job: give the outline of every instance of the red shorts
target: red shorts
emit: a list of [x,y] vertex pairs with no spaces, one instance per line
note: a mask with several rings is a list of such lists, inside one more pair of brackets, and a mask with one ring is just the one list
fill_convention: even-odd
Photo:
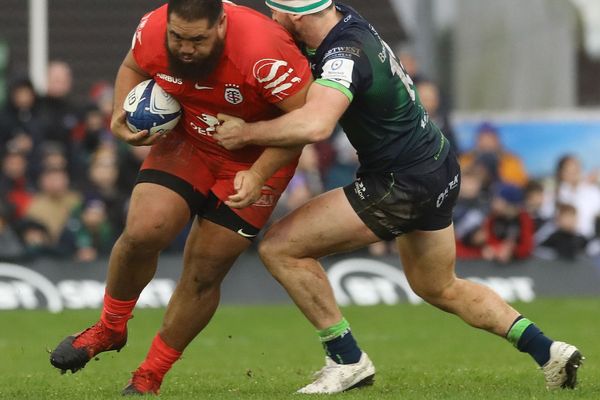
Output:
[[[263,187],[261,198],[252,205],[242,209],[231,209],[222,203],[235,193],[233,183],[237,172],[250,169],[251,163],[236,162],[221,155],[204,151],[185,134],[171,132],[168,136],[153,145],[141,168],[138,182],[151,182],[166,186],[180,194],[189,204],[192,212],[236,231],[244,227],[243,233],[256,227],[256,233],[264,226],[274,209],[276,204],[292,177],[293,173],[278,173],[267,181]],[[237,226],[235,221],[223,221],[233,219],[236,215],[252,227]],[[290,167],[287,171],[294,171]]]

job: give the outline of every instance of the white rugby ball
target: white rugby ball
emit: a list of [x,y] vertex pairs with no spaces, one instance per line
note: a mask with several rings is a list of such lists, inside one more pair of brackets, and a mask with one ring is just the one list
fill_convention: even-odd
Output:
[[131,131],[136,132],[144,130],[148,130],[150,135],[166,133],[176,126],[182,114],[181,107],[177,100],[167,93],[153,79],[149,79],[138,84],[132,89],[125,99],[123,107],[126,113],[126,122]]

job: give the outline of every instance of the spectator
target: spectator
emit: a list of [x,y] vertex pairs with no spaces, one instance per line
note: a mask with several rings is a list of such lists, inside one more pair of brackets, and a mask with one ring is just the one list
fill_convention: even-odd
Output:
[[22,258],[25,252],[25,249],[20,240],[18,235],[10,224],[10,212],[8,207],[0,201],[0,261],[9,262],[17,261]]
[[35,146],[41,139],[43,128],[42,122],[39,111],[39,102],[38,97],[30,80],[26,79],[17,79],[9,86],[8,100],[4,108],[0,113],[0,145],[5,149],[9,142],[12,142],[10,147],[17,151],[21,151],[28,155],[32,152]]
[[66,222],[76,206],[80,204],[80,194],[69,190],[69,178],[66,172],[62,169],[49,169],[43,171],[39,179],[39,192],[34,195],[30,205],[26,213],[27,218],[39,223],[44,226],[49,236],[51,245],[58,245],[59,238],[65,227]]
[[70,66],[66,62],[60,61],[53,61],[49,63],[47,75],[47,93],[41,100],[41,111],[44,124],[44,140],[59,143],[64,147],[69,165],[70,172],[73,172],[71,162],[73,151],[71,147],[71,132],[78,122],[78,110],[71,101],[70,97],[72,86],[72,74]]
[[114,147],[107,146],[98,150],[92,157],[87,176],[87,181],[82,191],[86,197],[99,198],[106,206],[106,210],[107,218],[112,228],[121,231],[124,227],[126,211],[126,204],[128,195],[118,189],[117,182],[119,174],[116,151]]
[[96,260],[100,256],[108,256],[113,245],[116,239],[116,231],[107,218],[107,206],[101,198],[88,197],[81,206],[75,209],[68,222],[61,238],[61,247],[70,250],[69,253],[74,254],[74,260],[82,262],[88,262]]
[[53,243],[47,228],[42,224],[33,220],[25,219],[18,223],[16,228],[25,249],[23,257],[24,260],[32,260],[41,257],[53,257],[59,255],[58,248]]
[[115,138],[107,127],[102,112],[94,105],[88,107],[86,111],[82,122],[76,126],[72,133],[72,137],[77,149],[76,161],[78,166],[85,168],[89,165],[90,159],[93,153],[100,147],[106,144],[111,146],[115,146]]
[[30,203],[34,189],[27,175],[27,170],[28,162],[25,155],[21,152],[8,150],[1,159],[0,182],[0,201],[4,201],[5,205],[9,205],[12,210],[9,220],[13,221],[23,217]]
[[35,174],[34,170],[38,169],[38,161],[39,157],[38,150],[43,138],[43,120],[39,108],[39,101],[33,87],[31,82],[27,79],[21,79],[13,82],[9,90],[8,101],[3,110],[0,111],[0,149],[12,152],[18,152],[22,154],[26,157],[31,173]]
[[424,78],[421,72],[419,64],[414,52],[411,48],[411,46],[399,45],[396,49],[396,54],[399,60],[406,71],[408,76],[410,76],[412,80],[415,85],[419,84]]
[[516,155],[505,150],[502,145],[497,128],[493,125],[489,123],[482,123],[477,130],[476,144],[474,149],[461,155],[459,160],[462,169],[466,169],[474,165],[482,166],[486,171],[491,180],[491,184],[499,181],[521,187],[525,186],[528,180],[526,169],[521,159]]
[[125,144],[118,144],[119,155],[118,159],[119,167],[119,174],[117,182],[117,185],[121,193],[130,193],[132,190],[136,181],[138,172],[145,158],[148,154],[150,152],[151,146],[132,146]]
[[106,129],[110,129],[110,125],[113,109],[114,86],[112,83],[105,81],[98,81],[90,88],[90,98],[95,108],[100,111]]
[[533,220],[535,232],[538,232],[542,227],[548,223],[550,219],[543,213],[543,207],[545,203],[546,191],[542,183],[536,180],[530,180],[524,188],[525,205],[525,209]]
[[[50,141],[46,141],[42,146],[40,151],[41,155],[41,164],[42,170],[66,170],[68,166],[68,161],[65,147],[61,144],[57,142]],[[81,171],[77,171],[78,175]]]
[[480,174],[473,169],[467,169],[461,173],[461,185],[458,199],[453,214],[453,219],[457,249],[457,257],[463,259],[481,258],[481,251],[486,239],[485,233],[483,225],[489,210],[489,201],[482,191],[482,178]]
[[431,119],[441,130],[444,135],[448,140],[457,154],[460,152],[455,138],[454,131],[450,123],[448,114],[442,106],[442,103],[439,88],[433,81],[425,80],[420,80],[416,87],[419,98],[423,106],[428,113]]
[[491,204],[491,211],[484,224],[486,240],[481,252],[483,259],[500,262],[504,264],[516,259],[525,259],[531,255],[533,248],[533,222],[523,207],[523,192],[519,187],[507,184],[497,184]]
[[282,197],[281,202],[287,211],[294,210],[309,200],[323,191],[323,185],[319,171],[318,159],[315,147],[312,145],[306,145],[303,150],[294,176],[290,182]]
[[331,157],[331,161],[327,169],[324,173],[324,178],[325,190],[329,190],[347,185],[354,180],[359,165],[357,152],[352,146],[342,128],[338,126],[338,128],[329,141],[332,150]]
[[574,206],[577,212],[577,233],[591,240],[596,234],[596,219],[600,213],[600,190],[597,185],[588,182],[584,179],[581,164],[577,157],[573,155],[565,155],[558,161],[555,176],[555,191],[553,196],[549,196],[544,207],[544,214],[549,216],[553,214],[557,204],[568,204]]
[[540,251],[536,251],[536,255],[542,255],[543,258],[560,259],[574,261],[583,253],[587,244],[587,239],[583,236],[577,233],[577,209],[571,205],[565,204],[558,204],[555,220],[555,230],[540,245]]

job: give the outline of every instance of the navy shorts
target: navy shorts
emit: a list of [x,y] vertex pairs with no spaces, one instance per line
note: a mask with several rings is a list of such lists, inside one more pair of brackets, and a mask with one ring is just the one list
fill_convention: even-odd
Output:
[[364,223],[379,237],[384,240],[390,240],[405,233],[417,230],[431,231],[446,228],[452,223],[452,212],[455,205],[460,187],[460,168],[455,154],[451,151],[442,165],[432,172],[423,174],[415,173],[406,174],[402,173],[371,173],[359,174],[353,183],[344,187],[344,191],[352,207]]

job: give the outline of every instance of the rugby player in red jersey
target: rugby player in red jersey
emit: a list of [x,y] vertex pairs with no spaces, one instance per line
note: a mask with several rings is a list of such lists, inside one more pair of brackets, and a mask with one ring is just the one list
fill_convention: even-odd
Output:
[[[121,349],[127,341],[127,322],[142,290],[154,276],[159,254],[187,224],[190,218],[195,219],[185,245],[182,275],[168,306],[162,326],[153,341],[147,357],[133,375],[123,394],[158,393],[163,377],[185,348],[208,323],[218,306],[221,282],[235,260],[249,245],[269,217],[279,197],[293,175],[300,149],[270,148],[252,146],[236,151],[224,150],[212,137],[218,122],[216,115],[222,113],[237,115],[249,121],[270,119],[303,105],[311,78],[309,65],[287,32],[276,23],[256,11],[221,0],[170,0],[167,4],[145,15],[136,30],[131,48],[117,73],[112,128],[116,136],[132,145],[153,145],[141,169],[132,196],[125,229],[116,243],[110,256],[103,310],[99,321],[88,329],[63,340],[51,354],[51,363],[60,370],[76,372],[98,353]],[[177,127],[166,135],[149,136],[147,131],[133,133],[126,127],[122,101],[135,85],[151,77],[182,105],[183,115]],[[241,187],[252,187],[262,195],[252,206],[241,209],[231,209],[224,202]]]

